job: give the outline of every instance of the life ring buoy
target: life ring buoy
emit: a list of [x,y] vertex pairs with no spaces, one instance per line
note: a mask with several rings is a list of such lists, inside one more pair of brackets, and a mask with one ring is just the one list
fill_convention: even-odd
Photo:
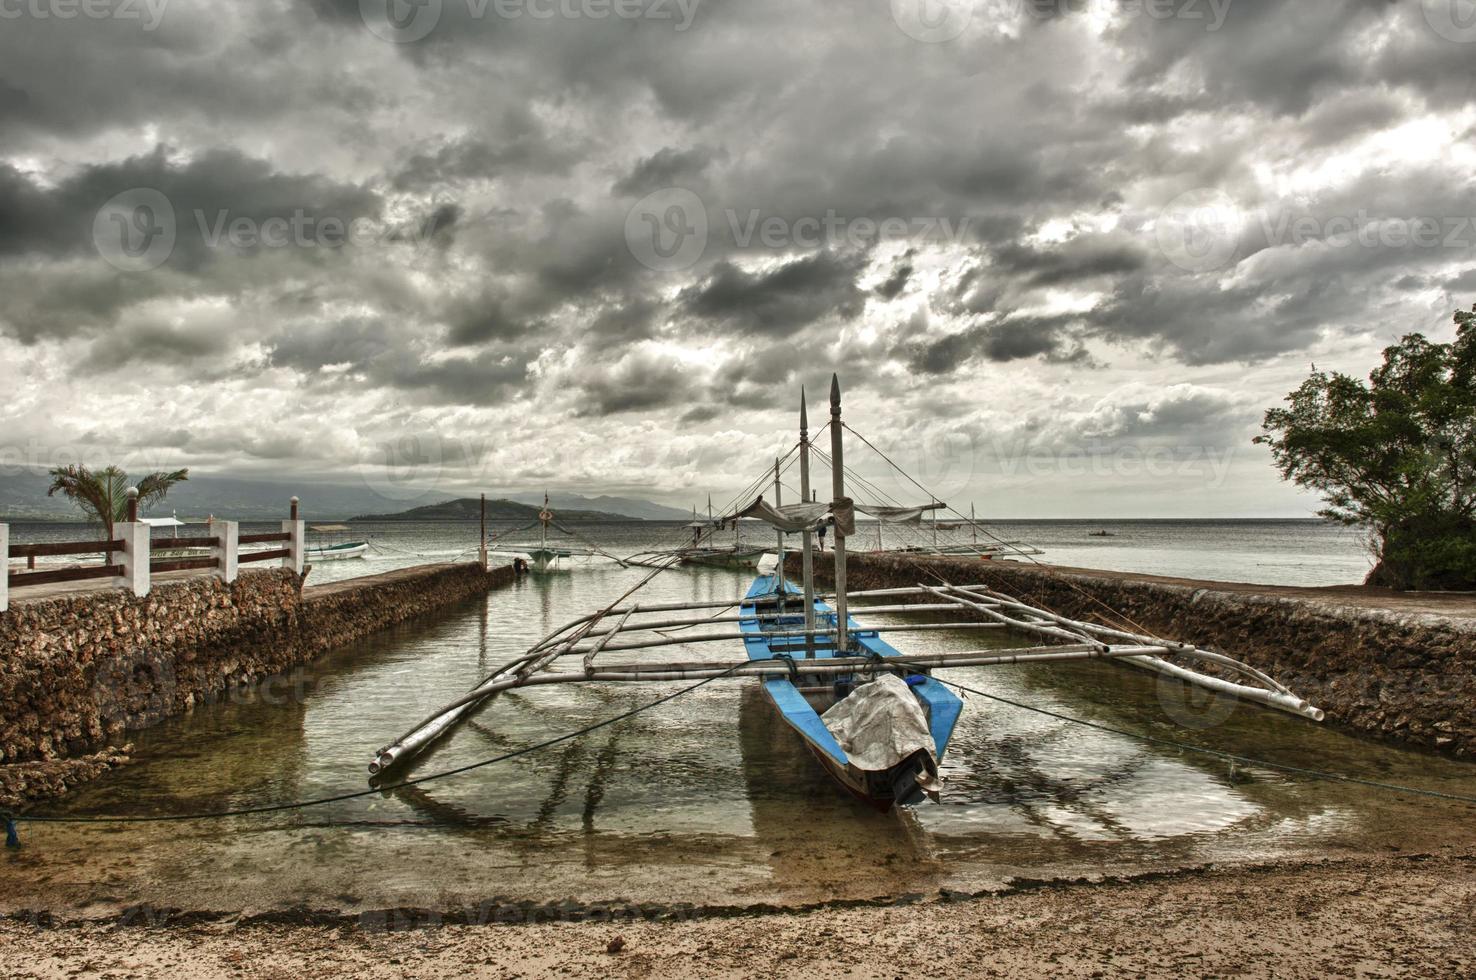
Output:
[[552,520],[554,515],[546,509],[539,512],[538,517],[540,521],[546,523]]

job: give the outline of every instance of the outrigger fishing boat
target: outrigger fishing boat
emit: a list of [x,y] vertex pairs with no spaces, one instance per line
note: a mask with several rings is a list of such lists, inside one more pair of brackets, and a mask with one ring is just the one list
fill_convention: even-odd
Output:
[[769,551],[768,547],[745,545],[740,538],[737,520],[733,522],[734,540],[730,546],[712,543],[716,532],[724,527],[724,523],[713,517],[711,501],[709,496],[707,520],[699,519],[694,505],[692,521],[684,526],[691,532],[691,541],[680,548],[642,551],[627,557],[624,563],[649,567],[663,567],[675,558],[681,565],[726,568],[756,568],[761,560]]
[[[838,379],[832,379],[830,415],[832,499],[824,504],[811,497],[808,421],[802,394],[798,453],[801,503],[782,505],[781,464],[774,465],[773,504],[761,495],[723,517],[723,521],[756,518],[776,528],[775,567],[757,577],[744,595],[731,601],[642,605],[626,601],[653,578],[681,561],[675,552],[608,606],[559,627],[375,753],[368,769],[373,783],[408,763],[501,692],[515,688],[574,683],[705,683],[722,679],[757,679],[771,708],[843,788],[881,810],[937,798],[942,791],[939,769],[963,704],[935,672],[952,668],[1100,660],[1147,670],[1224,695],[1320,722],[1324,713],[1260,670],[1222,654],[1098,623],[1069,619],[982,585],[918,584],[912,587],[848,592],[846,582],[847,539],[855,535],[855,513],[902,521],[944,506],[933,501],[919,507],[858,505],[845,495],[844,434]],[[882,639],[882,633],[993,630],[1031,638],[1035,645],[907,654]],[[636,651],[742,641],[747,659],[736,661],[610,659]],[[834,529],[833,594],[816,593],[814,534],[824,527]],[[863,625],[848,613],[854,599],[879,603],[862,607],[868,615],[951,613],[953,620]],[[786,534],[802,535],[800,583],[785,581]]]
[[563,560],[576,557],[604,557],[623,566],[628,562],[588,542],[581,546],[549,544],[548,531],[550,527],[571,538],[582,540],[579,535],[557,523],[554,512],[550,508],[548,496],[545,492],[544,504],[537,516],[536,522],[518,530],[527,530],[535,526],[540,527],[540,540],[536,543],[525,543],[501,541],[495,543],[486,553],[527,559],[531,571],[542,573],[565,571],[570,567],[563,564]]
[[347,525],[337,524],[335,525],[313,525],[307,530],[319,536],[307,544],[305,555],[306,560],[310,562],[359,558],[365,557],[370,544],[366,541],[343,540],[353,529]]

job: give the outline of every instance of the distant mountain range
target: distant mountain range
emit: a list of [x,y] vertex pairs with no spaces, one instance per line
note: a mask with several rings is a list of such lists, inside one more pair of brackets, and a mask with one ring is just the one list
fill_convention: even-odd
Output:
[[[421,506],[395,513],[356,516],[349,520],[367,522],[457,520],[478,520],[481,512],[481,500],[477,498],[460,498],[439,503]],[[524,504],[505,499],[487,499],[486,504],[486,515],[489,520],[536,520],[542,508],[541,495],[538,505]],[[602,521],[600,522],[639,520],[625,515],[608,512],[568,509],[556,509],[556,520],[562,522]]]
[[[605,495],[589,497],[574,493],[549,493],[549,506],[557,512],[572,509],[607,512],[633,518],[658,521],[685,520],[691,519],[689,511],[653,503],[645,500]],[[506,494],[505,499],[520,503],[542,505],[543,493]]]
[[[147,510],[148,516],[165,516],[176,512],[180,518],[201,520],[210,515],[238,520],[269,520],[286,518],[291,496],[300,496],[302,513],[309,521],[342,520],[352,515],[390,514],[405,509],[457,501],[458,495],[437,490],[418,491],[414,488],[396,488],[389,493],[366,482],[341,484],[304,481],[265,480],[199,475],[173,488],[165,501]],[[45,495],[51,479],[42,471],[0,469],[0,521],[62,521],[82,519],[80,513],[65,497]],[[633,498],[556,493],[550,495],[550,506],[561,518],[613,520],[685,520],[690,512]],[[501,503],[527,505],[535,516],[543,501],[543,491],[501,494]],[[601,516],[586,518],[572,516],[577,511]]]

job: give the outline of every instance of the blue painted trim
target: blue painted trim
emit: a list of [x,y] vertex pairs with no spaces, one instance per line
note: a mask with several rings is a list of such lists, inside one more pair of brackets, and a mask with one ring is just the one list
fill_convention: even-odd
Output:
[[[809,741],[843,765],[847,757],[819,716],[788,679],[764,681],[765,690],[787,722]],[[952,690],[930,677],[908,678],[913,691],[927,705],[930,728],[938,758],[942,759],[962,710],[962,701]],[[749,589],[740,610],[740,632],[760,634],[761,628],[755,609],[756,601],[773,596],[775,589],[775,575],[757,576]],[[881,639],[877,631],[861,629],[852,617],[848,617],[848,628],[858,647],[877,656],[889,658],[902,657],[902,653]],[[750,660],[767,660],[773,658],[773,649],[761,635],[744,638],[745,648]],[[816,624],[835,624],[835,612],[827,603],[815,600]],[[835,657],[834,647],[826,646],[815,650],[816,659]],[[803,610],[798,608],[794,613],[786,612],[785,620],[803,624]],[[785,594],[801,594],[801,589],[795,583],[785,581]],[[797,662],[803,663],[803,654],[797,650],[794,655]]]

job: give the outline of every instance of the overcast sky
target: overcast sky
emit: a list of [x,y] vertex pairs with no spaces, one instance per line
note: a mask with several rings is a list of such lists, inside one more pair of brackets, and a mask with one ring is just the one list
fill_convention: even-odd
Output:
[[[848,421],[949,498],[993,516],[1301,516],[1317,502],[1281,485],[1255,435],[1260,416],[1316,365],[1367,374],[1382,347],[1410,330],[1449,339],[1451,311],[1476,299],[1476,7],[1464,0],[1164,0],[1037,3],[1032,0],[188,0],[0,0],[0,466],[47,466],[79,460],[283,479],[365,481],[395,500],[418,489],[613,491],[681,505],[733,492],[793,439],[801,383],[820,423],[830,371],[841,372]],[[897,498],[917,498],[853,441],[847,457]]]

